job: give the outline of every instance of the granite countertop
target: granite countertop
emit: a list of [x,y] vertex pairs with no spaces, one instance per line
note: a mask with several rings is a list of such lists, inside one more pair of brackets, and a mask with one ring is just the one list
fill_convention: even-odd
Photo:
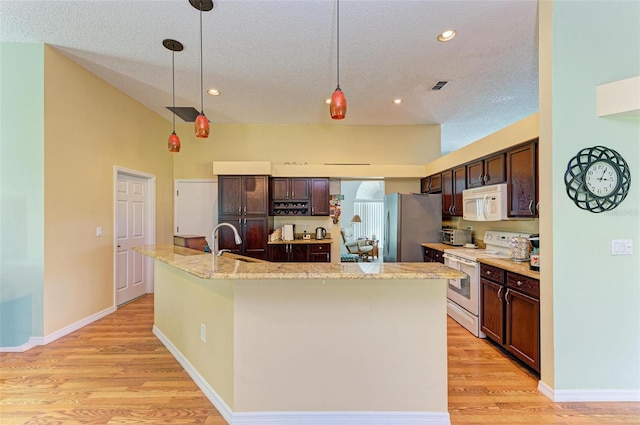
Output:
[[242,256],[229,257],[225,255],[221,257],[206,253],[172,245],[144,245],[132,249],[157,260],[204,279],[295,279],[299,280],[308,279],[434,279],[463,278],[465,274],[439,263],[346,263],[342,264],[330,263],[293,263],[245,262]]
[[433,249],[444,252],[445,249],[457,248],[455,246],[444,244],[439,242],[435,242],[431,243],[427,242],[428,243],[421,243],[421,246]]
[[273,241],[269,241],[268,244],[310,244],[329,243],[329,244],[333,243],[333,239],[329,238],[322,239],[320,240],[312,238],[313,239],[296,239],[288,241],[280,240]]
[[492,266],[500,268],[507,271],[512,272],[539,280],[540,278],[540,273],[537,271],[530,270],[529,266],[530,264],[528,261],[524,262],[517,262],[512,260],[495,258],[483,257],[485,258],[478,258],[478,262]]
[[[540,273],[529,269],[529,262],[517,262],[512,260],[487,257],[480,257],[477,262],[500,268],[512,272],[536,279],[540,280]],[[463,248],[462,247],[449,245],[440,243],[430,243],[421,243],[421,246],[443,251],[447,249]]]

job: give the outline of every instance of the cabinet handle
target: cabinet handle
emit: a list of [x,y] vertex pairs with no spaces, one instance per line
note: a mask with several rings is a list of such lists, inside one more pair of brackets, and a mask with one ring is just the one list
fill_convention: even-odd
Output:
[[505,294],[505,297],[504,298],[507,304],[511,303],[510,302],[508,296],[510,292],[510,288],[509,290],[508,288]]
[[498,298],[501,302],[504,301],[502,297],[501,298],[501,293],[504,288],[505,287],[501,286],[500,287],[497,294]]
[[484,184],[485,182],[485,175],[483,174],[482,173],[479,177],[479,182],[480,184]]
[[529,210],[532,215],[534,214],[533,205],[533,200],[530,200],[528,207]]
[[540,211],[539,210],[539,202],[537,202],[536,205],[536,212]]
[[516,282],[518,286],[522,286],[524,283],[521,281],[519,280]]
[[247,207],[245,205],[244,209],[244,213],[245,215],[247,211]]
[[486,273],[487,275],[491,275],[492,274],[491,271],[487,270]]
[[239,227],[242,223],[242,219],[240,218],[239,217],[238,221]]
[[484,182],[486,183],[490,181],[490,176],[487,174],[485,174],[484,177]]
[[241,214],[242,212],[242,207],[240,206],[239,205],[238,214]]

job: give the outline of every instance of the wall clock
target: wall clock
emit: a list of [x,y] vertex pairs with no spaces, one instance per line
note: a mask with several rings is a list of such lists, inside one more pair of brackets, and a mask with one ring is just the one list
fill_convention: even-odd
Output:
[[611,210],[617,207],[626,197],[629,191],[631,179],[630,171],[626,162],[619,153],[614,150],[601,146],[583,149],[569,161],[566,172],[564,177],[568,196],[572,199],[579,208],[595,213]]

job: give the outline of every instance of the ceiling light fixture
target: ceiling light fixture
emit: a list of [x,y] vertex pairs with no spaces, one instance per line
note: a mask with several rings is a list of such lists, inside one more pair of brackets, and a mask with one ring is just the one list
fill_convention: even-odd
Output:
[[397,98],[398,99],[394,99],[393,102],[394,104],[398,105],[402,103],[403,101],[403,99]]
[[329,106],[332,119],[344,119],[346,114],[347,105],[345,97],[340,87],[339,80],[339,63],[340,56],[339,51],[340,46],[339,41],[339,0],[336,0],[336,9],[337,23],[336,27],[337,31],[336,43],[337,49],[337,87],[333,94],[332,94]]
[[189,3],[200,12],[200,86],[201,108],[200,114],[196,117],[195,124],[195,135],[199,138],[208,138],[210,130],[210,125],[208,120],[204,113],[203,102],[203,96],[204,92],[203,83],[203,44],[202,40],[203,36],[202,32],[202,12],[212,10],[213,6],[213,0],[189,0]]
[[[172,51],[172,105],[175,110],[175,52],[178,51],[179,52],[183,50],[183,45],[179,42],[175,40],[169,39],[165,39],[163,42],[164,47]],[[171,152],[179,152],[181,145],[180,140],[178,136],[175,131],[175,111],[172,114],[172,132],[168,140],[168,150]]]
[[445,42],[452,40],[455,36],[456,34],[455,30],[448,30],[444,31],[440,34],[437,36],[438,41]]
[[220,91],[214,88],[211,88],[207,90],[207,93],[212,96],[219,96],[221,94]]

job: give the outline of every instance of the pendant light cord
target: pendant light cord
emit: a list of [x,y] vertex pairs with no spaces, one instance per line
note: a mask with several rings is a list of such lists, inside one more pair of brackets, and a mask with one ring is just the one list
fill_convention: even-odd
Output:
[[174,110],[172,116],[172,128],[173,126],[172,132],[175,133],[175,51],[172,50],[172,98],[173,108]]
[[203,107],[203,46],[202,23],[202,0],[200,0],[200,69],[201,73],[200,77],[201,81],[201,114],[204,114]]
[[340,61],[340,33],[339,35],[340,24],[339,19],[340,21],[340,11],[339,0],[337,0],[337,88],[339,89],[339,83]]

